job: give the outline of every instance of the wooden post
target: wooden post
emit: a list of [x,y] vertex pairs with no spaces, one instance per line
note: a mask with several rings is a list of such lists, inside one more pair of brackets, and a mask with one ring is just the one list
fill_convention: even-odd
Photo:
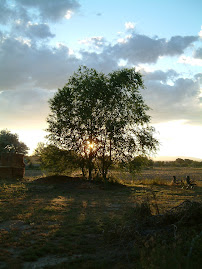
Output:
[[177,182],[176,176],[173,176],[173,183],[176,184]]

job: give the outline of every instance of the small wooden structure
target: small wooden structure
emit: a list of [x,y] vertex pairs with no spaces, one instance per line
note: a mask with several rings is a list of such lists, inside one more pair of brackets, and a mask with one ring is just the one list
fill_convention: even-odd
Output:
[[24,155],[23,154],[9,153],[2,153],[0,156],[0,178],[23,178],[25,173]]

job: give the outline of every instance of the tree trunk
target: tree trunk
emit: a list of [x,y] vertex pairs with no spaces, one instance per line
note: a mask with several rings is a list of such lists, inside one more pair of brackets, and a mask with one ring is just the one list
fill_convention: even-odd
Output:
[[89,172],[89,181],[93,180],[92,179],[92,159],[90,156],[89,160],[89,164],[88,168]]
[[89,158],[88,166],[89,174],[89,181],[93,180],[92,179],[92,171],[93,167],[92,162],[93,156],[92,149],[90,149]]

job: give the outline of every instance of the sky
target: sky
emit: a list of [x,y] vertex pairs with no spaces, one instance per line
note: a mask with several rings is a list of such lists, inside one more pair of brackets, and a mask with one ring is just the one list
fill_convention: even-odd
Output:
[[145,89],[141,92],[146,103],[150,108],[151,124],[156,130],[156,138],[160,141],[160,146],[155,158],[175,157],[202,158],[202,24],[202,0],[196,0],[101,0],[0,0],[0,130],[7,129],[19,135],[19,139],[28,145],[31,154],[36,147],[38,142],[43,142],[46,135],[47,124],[46,119],[50,112],[48,100],[53,97],[58,88],[62,88],[67,82],[69,77],[77,70],[80,65],[85,65],[106,73],[125,67],[135,67],[143,76]]

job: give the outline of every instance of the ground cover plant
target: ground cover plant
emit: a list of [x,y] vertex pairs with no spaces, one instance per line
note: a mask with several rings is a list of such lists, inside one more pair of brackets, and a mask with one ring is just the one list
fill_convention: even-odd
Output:
[[[195,170],[197,178],[197,187],[193,189],[183,189],[179,186],[150,184],[141,184],[140,179],[126,180],[121,179],[122,184],[110,183],[90,182],[79,177],[56,176],[28,177],[22,181],[6,180],[1,179],[0,186],[0,268],[200,268],[201,260],[200,256],[202,243],[201,226],[201,174],[201,170]],[[150,170],[150,179],[152,174],[155,178],[155,171]],[[167,174],[161,170],[162,179],[167,180],[162,176]],[[149,173],[147,169],[139,177]],[[120,177],[116,174],[117,182]],[[193,175],[189,169],[189,174]]]

